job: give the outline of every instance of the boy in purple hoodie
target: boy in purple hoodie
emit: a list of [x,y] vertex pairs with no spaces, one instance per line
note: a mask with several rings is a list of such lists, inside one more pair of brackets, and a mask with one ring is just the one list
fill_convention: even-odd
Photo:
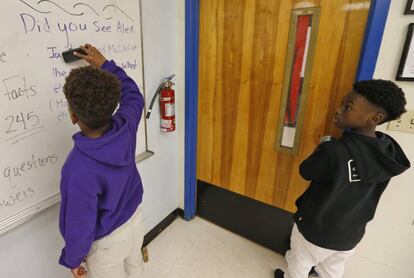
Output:
[[[67,78],[64,87],[64,93],[68,102],[72,123],[78,125],[81,131],[73,136],[74,146],[62,168],[61,179],[61,204],[59,225],[65,244],[58,263],[69,268],[75,278],[86,277],[86,272],[80,265],[85,260],[88,271],[87,278],[110,278],[136,277],[141,272],[143,264],[141,250],[144,234],[142,211],[139,207],[142,201],[143,189],[141,179],[135,163],[136,134],[144,106],[144,100],[135,82],[113,61],[109,61],[93,46],[87,44],[81,47],[85,54],[74,54],[88,62],[90,66],[73,69]],[[118,104],[120,108],[113,114]]]

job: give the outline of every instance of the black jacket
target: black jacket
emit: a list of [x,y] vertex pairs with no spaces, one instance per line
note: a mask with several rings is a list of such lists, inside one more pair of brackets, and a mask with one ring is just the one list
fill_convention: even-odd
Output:
[[377,139],[351,132],[345,132],[341,138],[321,144],[315,152],[300,164],[300,173],[303,178],[311,181],[310,186],[296,202],[298,209],[294,216],[298,229],[307,240],[316,245],[325,248],[343,251],[353,249],[361,240],[365,232],[366,225],[374,216],[377,205],[382,194],[392,177],[400,174],[410,167],[410,163],[397,142],[387,135],[377,131]]

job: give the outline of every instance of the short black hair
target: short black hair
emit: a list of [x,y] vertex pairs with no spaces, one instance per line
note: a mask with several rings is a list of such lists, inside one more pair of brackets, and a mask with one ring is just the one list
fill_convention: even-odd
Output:
[[404,94],[403,90],[394,83],[388,80],[375,79],[373,80],[369,80],[359,81],[353,84],[353,88],[355,92],[363,96],[370,102],[376,105],[384,110],[387,114],[387,118],[383,122],[391,121],[399,118],[402,114],[406,112],[405,106],[406,104],[405,94]]
[[120,99],[120,83],[116,76],[106,71],[89,66],[77,68],[72,70],[66,79],[63,89],[64,93],[69,104],[69,108],[75,113],[84,124],[90,128],[95,129],[102,127],[108,124],[111,120],[112,115],[116,108]]

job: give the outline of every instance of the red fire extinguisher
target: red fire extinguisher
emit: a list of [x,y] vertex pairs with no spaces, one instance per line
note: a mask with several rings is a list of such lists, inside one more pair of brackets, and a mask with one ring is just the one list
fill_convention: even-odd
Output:
[[171,75],[165,78],[164,78],[157,90],[152,99],[147,113],[146,118],[149,119],[153,106],[158,95],[159,95],[160,115],[160,124],[161,130],[167,132],[171,132],[175,130],[175,93],[172,87],[175,84],[170,80],[176,75]]

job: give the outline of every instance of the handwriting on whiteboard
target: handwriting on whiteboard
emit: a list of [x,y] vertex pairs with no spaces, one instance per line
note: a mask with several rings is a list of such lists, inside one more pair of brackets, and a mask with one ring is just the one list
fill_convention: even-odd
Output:
[[29,158],[14,164],[15,165],[8,165],[2,169],[3,178],[6,179],[11,187],[15,187],[15,182],[20,178],[25,176],[25,175],[34,171],[37,171],[43,168],[49,167],[57,163],[58,159],[57,155],[55,153],[41,156],[30,155],[32,156]]
[[[34,6],[22,0],[20,2],[32,10],[29,12],[24,12],[20,13],[20,20],[25,34],[48,33],[56,32],[62,34],[65,42],[64,47],[71,47],[71,34],[77,32],[86,32],[90,31],[98,33],[110,33],[115,32],[123,34],[133,34],[138,33],[134,24],[135,20],[125,11],[117,5],[111,4],[107,5],[102,8],[102,13],[92,6],[85,3],[78,3],[72,6],[73,12],[52,1],[40,0]],[[53,22],[50,16],[55,9],[74,17],[73,20],[57,21]],[[94,13],[96,19],[91,22],[81,22],[82,16],[85,15],[85,11]],[[125,18],[115,21],[110,21],[113,17],[114,13],[121,15]]]
[[6,63],[7,61],[7,56],[6,52],[2,51],[0,51],[0,63]]

